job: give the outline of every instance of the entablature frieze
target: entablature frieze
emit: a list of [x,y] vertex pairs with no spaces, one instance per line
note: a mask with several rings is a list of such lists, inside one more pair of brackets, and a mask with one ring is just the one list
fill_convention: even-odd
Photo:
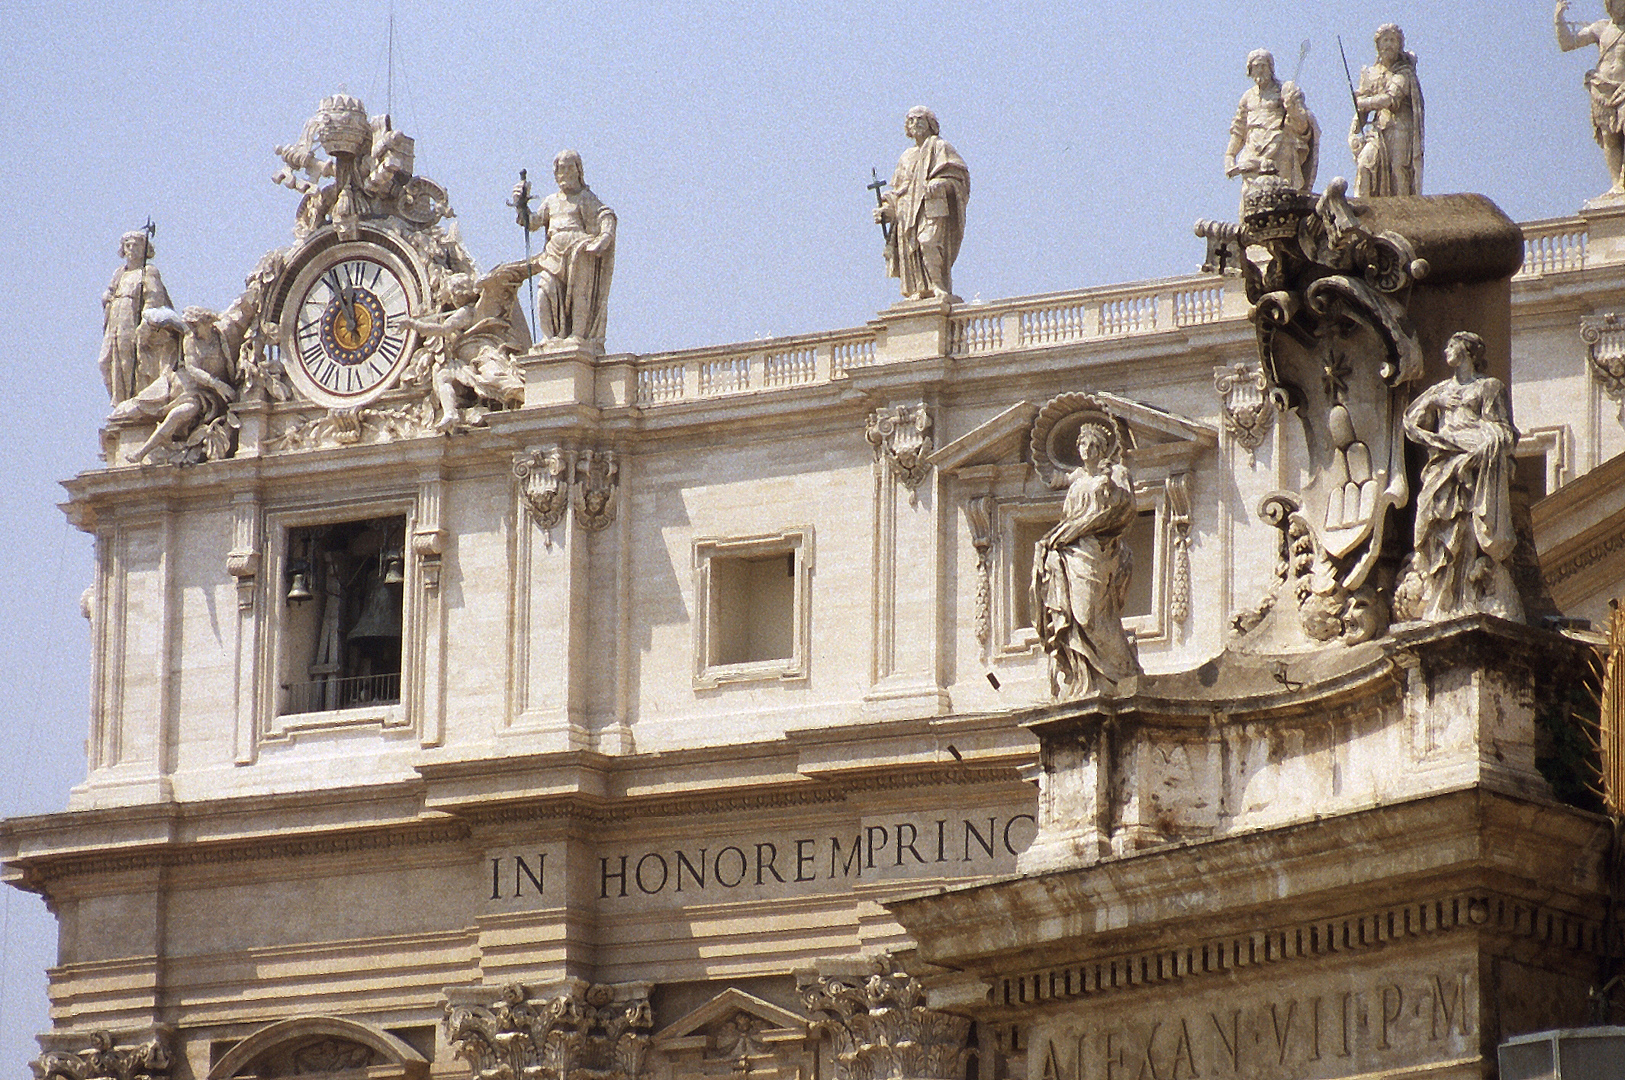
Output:
[[[858,795],[879,792],[902,793],[948,787],[1019,793],[1025,790],[1016,764],[974,765],[956,764],[852,769],[839,776],[808,778],[742,790],[733,786],[705,792],[615,797],[581,789],[471,803],[435,800],[432,795],[434,773],[452,766],[424,766],[428,782],[393,785],[391,798],[368,806],[364,825],[314,825],[309,819],[320,793],[258,796],[165,808],[158,814],[150,807],[75,812],[9,820],[0,833],[11,881],[23,889],[48,893],[58,881],[110,877],[165,868],[220,866],[468,843],[493,830],[543,823],[583,835],[653,820],[760,816],[763,812],[848,805]],[[535,763],[514,773],[514,790],[534,789]],[[123,834],[116,846],[108,847],[109,833]],[[489,769],[496,761],[458,764]]]
[[[1334,962],[1344,967],[1354,955],[1384,949],[1407,953],[1430,945],[1433,939],[1463,931],[1529,942],[1560,967],[1587,964],[1611,949],[1615,956],[1625,938],[1625,924],[1616,923],[1610,931],[1602,919],[1490,890],[1474,889],[1332,916],[1195,939],[1180,944],[1136,951],[1114,952],[1061,965],[984,975],[987,1004],[961,1008],[982,1020],[1008,1019],[1061,1010],[1077,1002],[1148,988],[1164,990],[1209,977],[1232,977],[1249,969],[1306,961]],[[1276,979],[1292,979],[1282,972]]]

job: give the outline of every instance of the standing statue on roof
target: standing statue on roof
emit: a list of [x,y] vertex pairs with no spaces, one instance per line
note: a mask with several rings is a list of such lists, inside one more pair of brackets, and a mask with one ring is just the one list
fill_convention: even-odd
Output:
[[1605,9],[1610,17],[1577,29],[1565,19],[1570,0],[1557,0],[1554,15],[1554,23],[1559,49],[1568,52],[1594,43],[1599,49],[1597,66],[1586,73],[1584,81],[1591,98],[1591,115],[1595,139],[1603,149],[1611,183],[1608,196],[1625,196],[1625,0],[1605,0]]
[[888,190],[881,197],[881,205],[873,210],[873,219],[887,228],[885,256],[888,276],[900,279],[902,296],[907,299],[954,299],[950,273],[964,237],[966,204],[971,190],[967,165],[951,145],[940,138],[938,119],[929,108],[915,107],[906,115],[904,132],[915,143],[901,155]]
[[529,262],[529,273],[539,278],[538,337],[544,341],[563,339],[602,346],[605,337],[608,296],[613,273],[617,220],[614,212],[601,201],[585,183],[581,157],[575,150],[564,150],[554,158],[554,175],[559,190],[545,197],[534,213],[528,208],[529,186],[523,182],[515,187],[511,204],[516,207],[518,224],[530,231],[545,230],[546,242],[542,252]]
[[156,358],[147,354],[141,343],[142,316],[148,309],[169,307],[171,302],[159,271],[149,263],[155,254],[150,233],[145,228],[126,233],[121,237],[120,252],[125,264],[117,270],[103,296],[104,318],[104,337],[99,358],[99,366],[113,405],[131,399],[159,375]]
[[1318,169],[1320,130],[1314,116],[1308,111],[1302,91],[1293,82],[1281,83],[1276,78],[1272,53],[1262,48],[1248,54],[1246,72],[1255,82],[1241,97],[1232,123],[1224,160],[1227,178],[1243,177],[1242,201],[1262,176],[1277,176],[1299,191],[1312,191]]
[[1355,96],[1356,113],[1350,130],[1349,143],[1357,167],[1354,194],[1363,197],[1421,194],[1424,141],[1424,102],[1416,71],[1416,55],[1404,49],[1404,34],[1397,25],[1391,23],[1380,26],[1374,36],[1377,58],[1372,65],[1362,68]]

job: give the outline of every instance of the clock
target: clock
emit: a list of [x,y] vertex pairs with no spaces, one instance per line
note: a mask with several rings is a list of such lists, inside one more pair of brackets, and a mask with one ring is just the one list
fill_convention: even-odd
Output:
[[283,307],[280,327],[283,367],[301,395],[328,408],[349,409],[370,403],[395,385],[415,346],[416,336],[406,322],[420,307],[419,276],[408,262],[390,248],[362,240],[324,246],[311,255],[296,272]]

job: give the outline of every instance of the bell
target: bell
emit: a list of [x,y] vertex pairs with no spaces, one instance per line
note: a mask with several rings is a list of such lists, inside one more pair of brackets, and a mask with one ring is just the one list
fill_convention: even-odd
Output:
[[385,557],[385,572],[382,580],[385,585],[396,585],[403,584],[405,579],[402,570],[402,559],[400,553],[392,552]]
[[359,618],[345,637],[352,643],[372,640],[389,639],[397,641],[402,637],[402,612],[400,591],[387,585],[387,575],[385,580],[378,583],[368,597]]
[[307,570],[299,569],[292,572],[291,583],[286,596],[288,602],[296,605],[311,599],[313,594],[309,591],[308,574]]

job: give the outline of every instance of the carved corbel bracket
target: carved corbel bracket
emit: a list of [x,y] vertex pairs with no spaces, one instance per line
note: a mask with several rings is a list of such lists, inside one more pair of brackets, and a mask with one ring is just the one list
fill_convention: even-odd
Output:
[[173,1062],[172,1048],[173,1032],[166,1026],[158,1026],[136,1034],[123,1045],[106,1030],[87,1033],[56,1032],[40,1037],[43,1053],[29,1064],[36,1080],[168,1080]]
[[613,450],[584,450],[575,463],[576,498],[575,502],[576,524],[586,531],[599,531],[609,526],[615,519],[617,493],[619,482],[619,459]]
[[1621,423],[1625,425],[1625,319],[1618,313],[1611,312],[1603,314],[1581,316],[1580,336],[1587,349],[1587,363],[1592,377],[1611,400],[1622,405],[1618,416]]
[[262,563],[260,536],[259,506],[252,493],[234,497],[232,523],[232,546],[227,555],[227,573],[236,580],[239,610],[248,611],[253,609],[255,587]]
[[413,554],[418,558],[425,589],[432,591],[440,589],[443,560],[443,553],[446,530],[438,528],[425,528],[414,531],[411,540]]
[[1221,399],[1224,428],[1248,453],[1250,463],[1255,462],[1255,452],[1268,435],[1276,418],[1277,408],[1270,383],[1262,368],[1239,362],[1230,366],[1219,366],[1214,369],[1214,387]]
[[915,491],[928,474],[931,467],[927,459],[934,447],[931,418],[927,404],[921,403],[874,410],[868,421],[865,436],[874,448],[877,459],[883,458],[894,475],[911,492]]
[[254,590],[262,561],[262,553],[255,551],[232,550],[227,556],[227,573],[236,580],[239,609],[245,611],[252,610],[254,603]]
[[575,463],[574,453],[556,445],[515,454],[512,471],[521,483],[520,494],[536,523],[544,530],[550,531],[560,523],[569,505],[569,490]]

